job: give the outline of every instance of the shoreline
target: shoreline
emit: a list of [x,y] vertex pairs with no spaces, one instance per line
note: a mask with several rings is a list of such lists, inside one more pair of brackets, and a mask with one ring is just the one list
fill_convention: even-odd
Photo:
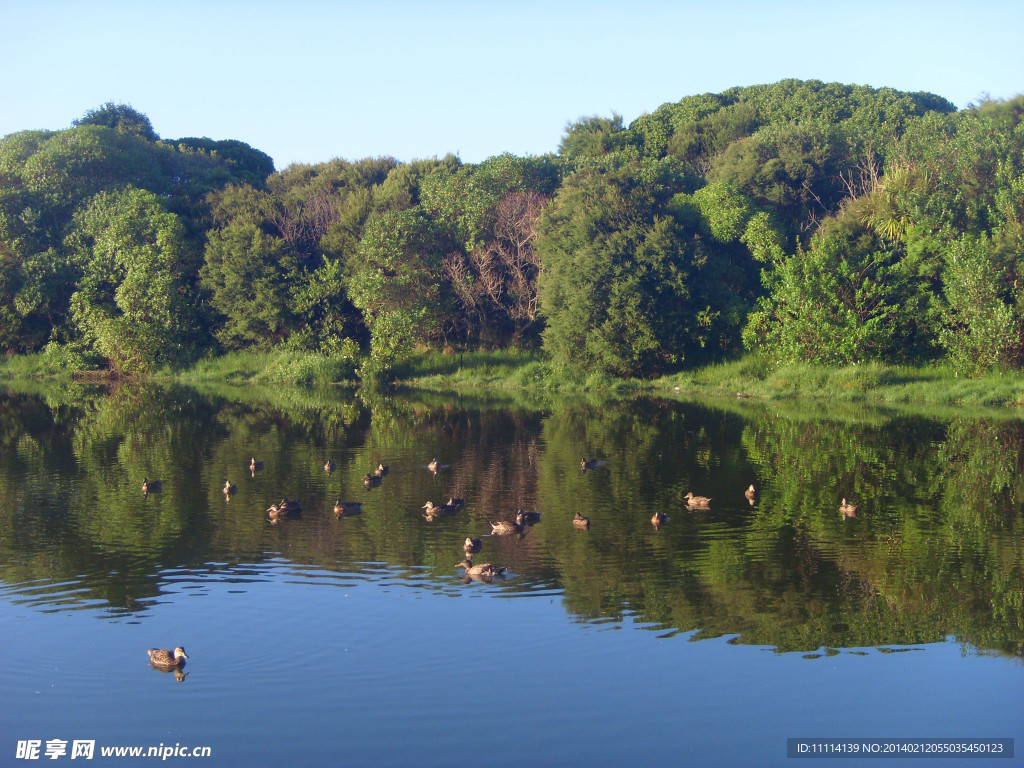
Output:
[[621,379],[599,374],[582,375],[554,367],[542,353],[508,352],[421,353],[408,358],[383,385],[358,380],[356,360],[280,351],[231,353],[215,358],[207,358],[183,369],[162,368],[144,377],[114,377],[99,371],[69,371],[54,366],[41,355],[13,356],[0,363],[0,380],[54,380],[93,384],[151,381],[159,383],[295,386],[309,388],[340,386],[445,392],[526,392],[622,396],[639,395],[728,398],[767,401],[792,401],[807,400],[886,405],[910,404],[1007,408],[1024,408],[1024,373],[992,374],[974,379],[960,377],[942,366],[889,366],[876,363],[838,367],[793,364],[773,369],[755,356],[651,379]]

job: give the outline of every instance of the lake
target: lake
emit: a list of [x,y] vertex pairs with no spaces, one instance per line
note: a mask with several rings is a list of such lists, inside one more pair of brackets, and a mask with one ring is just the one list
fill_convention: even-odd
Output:
[[[430,394],[123,387],[103,392],[77,385],[55,389],[9,384],[0,409],[0,609],[5,661],[0,678],[0,766],[89,758],[99,765],[152,764],[161,757],[104,757],[101,749],[155,747],[172,764],[271,766],[634,765],[778,766],[788,764],[786,739],[942,739],[1003,741],[1001,765],[1024,765],[1024,422],[1011,413],[820,408],[816,405],[524,396],[493,398]],[[494,578],[463,576],[465,538],[483,540],[472,560],[508,569]],[[146,649],[181,646],[188,664],[174,672],[150,667]],[[906,757],[856,756],[810,760],[810,764],[906,765]],[[541,517],[506,536],[491,535],[491,522],[513,521],[520,508]],[[301,514],[273,516],[266,510],[285,499],[301,501]],[[465,506],[425,516],[424,504],[462,498]],[[960,753],[940,760],[942,766],[977,765],[980,757]],[[334,514],[337,500],[362,503],[361,513]],[[687,507],[687,493],[712,498],[707,509]],[[160,489],[143,496],[142,480],[160,481]],[[365,484],[380,462],[388,473]]]

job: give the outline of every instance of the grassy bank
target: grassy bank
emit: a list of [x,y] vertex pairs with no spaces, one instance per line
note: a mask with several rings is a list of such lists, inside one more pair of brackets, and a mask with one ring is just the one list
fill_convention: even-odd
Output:
[[966,380],[941,367],[888,366],[875,363],[834,368],[802,364],[773,369],[756,356],[651,380],[619,380],[600,374],[578,375],[556,368],[540,356],[503,353],[468,353],[464,355],[423,355],[398,372],[401,385],[427,389],[539,389],[559,391],[604,391],[623,394],[643,392],[653,394],[771,399],[810,398],[846,402],[919,403],[953,406],[1024,407],[1024,374],[1013,373]]
[[948,369],[936,366],[920,367],[890,366],[874,363],[833,368],[799,364],[772,370],[757,358],[749,357],[735,362],[712,366],[698,371],[670,376],[655,382],[656,389],[669,388],[687,394],[739,396],[774,399],[810,398],[847,402],[872,402],[898,404],[919,403],[953,406],[1024,407],[1024,375],[1018,373],[988,376],[975,379],[958,377]]
[[[580,374],[552,365],[543,354],[511,351],[477,352],[449,354],[427,352],[416,355],[394,371],[394,385],[405,388],[472,392],[512,390],[546,392],[627,394],[642,393],[689,397],[740,397],[773,400],[814,398],[829,401],[902,404],[917,403],[953,406],[1024,407],[1024,374],[995,374],[976,379],[963,379],[941,366],[918,367],[888,366],[875,363],[832,368],[802,364],[773,369],[757,356],[655,379],[639,380],[616,379],[600,373]],[[215,383],[273,386],[287,385],[314,386],[357,383],[355,360],[281,350],[268,352],[236,352],[202,360],[185,369],[162,369],[151,375],[152,379],[186,384]],[[0,361],[0,379],[72,378],[71,371],[54,366],[52,360],[41,354],[9,357]],[[87,379],[97,375],[85,373]]]

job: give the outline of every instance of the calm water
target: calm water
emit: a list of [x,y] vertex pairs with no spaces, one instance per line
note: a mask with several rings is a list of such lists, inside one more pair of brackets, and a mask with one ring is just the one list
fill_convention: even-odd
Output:
[[[350,393],[119,390],[110,394],[73,390],[5,394],[0,410],[0,620],[5,658],[0,677],[0,766],[33,764],[17,758],[18,742],[64,740],[95,741],[95,765],[155,764],[159,759],[102,758],[102,746],[210,747],[211,758],[167,760],[204,765],[489,766],[552,765],[786,765],[786,737],[1015,738],[1015,757],[980,764],[1024,765],[1024,422],[1001,415],[914,414],[860,410],[814,413],[806,406],[579,400],[487,403],[428,395],[366,398]],[[464,579],[460,563],[465,536],[484,537],[475,560],[509,568],[490,583]],[[178,676],[150,668],[145,649],[184,645],[191,659]],[[490,521],[511,520],[519,507],[539,511],[542,519],[516,536],[489,536]],[[301,499],[302,515],[273,522],[265,509],[284,498]],[[429,521],[423,504],[464,497],[466,509]],[[331,510],[337,499],[363,502],[363,514],[338,519]],[[381,461],[390,467],[379,486],[367,489],[362,480]],[[687,510],[686,492],[712,497],[710,510]],[[846,760],[839,765],[906,765],[906,760]],[[143,478],[162,480],[161,492],[141,496]],[[838,512],[843,497],[858,506],[855,518]],[[572,526],[577,511],[591,519],[590,531]],[[977,759],[942,759],[942,766],[979,765]],[[598,458],[599,466],[582,473],[580,457]],[[650,522],[657,510],[670,516],[658,530]],[[759,490],[753,505],[742,494],[752,482]],[[435,475],[425,466],[435,455],[443,466]],[[224,480],[238,485],[226,501]]]

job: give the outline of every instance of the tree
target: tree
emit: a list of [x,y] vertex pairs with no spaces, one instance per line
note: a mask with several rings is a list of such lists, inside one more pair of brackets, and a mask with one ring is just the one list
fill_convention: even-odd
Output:
[[363,374],[370,377],[383,375],[418,342],[429,342],[439,337],[450,320],[451,309],[450,298],[442,290],[441,262],[443,254],[452,247],[419,208],[385,214],[374,220],[367,227],[355,258],[350,262],[346,285],[353,304],[361,310],[370,334],[370,358]]
[[1024,290],[1016,267],[989,237],[962,236],[954,243],[943,275],[944,293],[948,306],[942,315],[945,322],[939,336],[940,342],[955,370],[971,377],[991,372],[1020,369],[1024,363]]
[[445,272],[466,315],[474,317],[479,328],[490,330],[496,342],[505,335],[501,326],[510,325],[511,343],[519,344],[525,332],[538,321],[539,313],[537,281],[541,265],[534,246],[539,218],[547,201],[546,196],[531,191],[509,193],[497,203],[492,239],[469,253],[453,252],[444,257]]
[[139,136],[147,141],[154,142],[159,138],[146,115],[125,104],[116,104],[112,102],[108,102],[99,107],[88,111],[82,117],[72,122],[75,127],[80,126],[95,125],[110,128],[121,134],[129,134]]
[[349,299],[345,286],[343,262],[338,259],[326,259],[323,265],[309,274],[296,287],[293,293],[293,305],[296,316],[301,319],[300,326],[289,340],[291,345],[325,354],[348,354],[353,348],[358,351],[359,343],[367,341],[367,333],[360,315]]
[[581,118],[574,122],[566,123],[565,134],[559,144],[559,155],[567,158],[586,157],[599,157],[619,149],[623,131],[623,117],[613,112],[611,117],[593,116]]
[[706,343],[715,320],[715,311],[699,302],[699,292],[694,292],[694,275],[700,269],[677,221],[665,206],[672,192],[672,179],[664,163],[639,160],[635,153],[622,153],[580,168],[566,180],[542,216],[536,247],[541,258],[540,303],[547,324],[543,341],[556,363],[581,371],[596,371],[629,376],[650,375],[674,369]]
[[189,289],[185,273],[192,259],[181,221],[165,209],[159,197],[150,192],[130,188],[99,194],[75,218],[76,229],[68,243],[82,267],[82,277],[70,301],[72,320],[85,347],[105,358],[112,370],[120,374],[145,370],[158,363],[183,359],[197,336],[195,298]]
[[751,314],[743,335],[746,348],[761,352],[777,364],[808,362],[827,365],[842,365],[870,360],[897,361],[920,353],[923,318],[909,308],[920,308],[920,285],[911,279],[896,252],[887,248],[873,231],[860,222],[859,214],[855,210],[828,222],[813,238],[809,249],[786,257],[764,276],[770,293],[758,302],[758,310]]
[[265,233],[256,217],[240,215],[219,229],[211,230],[205,250],[205,262],[200,271],[201,286],[209,293],[211,306],[222,318],[215,336],[228,350],[251,346],[266,347],[287,338],[295,322],[291,301],[291,292],[299,271],[298,260],[291,247],[281,238]]

